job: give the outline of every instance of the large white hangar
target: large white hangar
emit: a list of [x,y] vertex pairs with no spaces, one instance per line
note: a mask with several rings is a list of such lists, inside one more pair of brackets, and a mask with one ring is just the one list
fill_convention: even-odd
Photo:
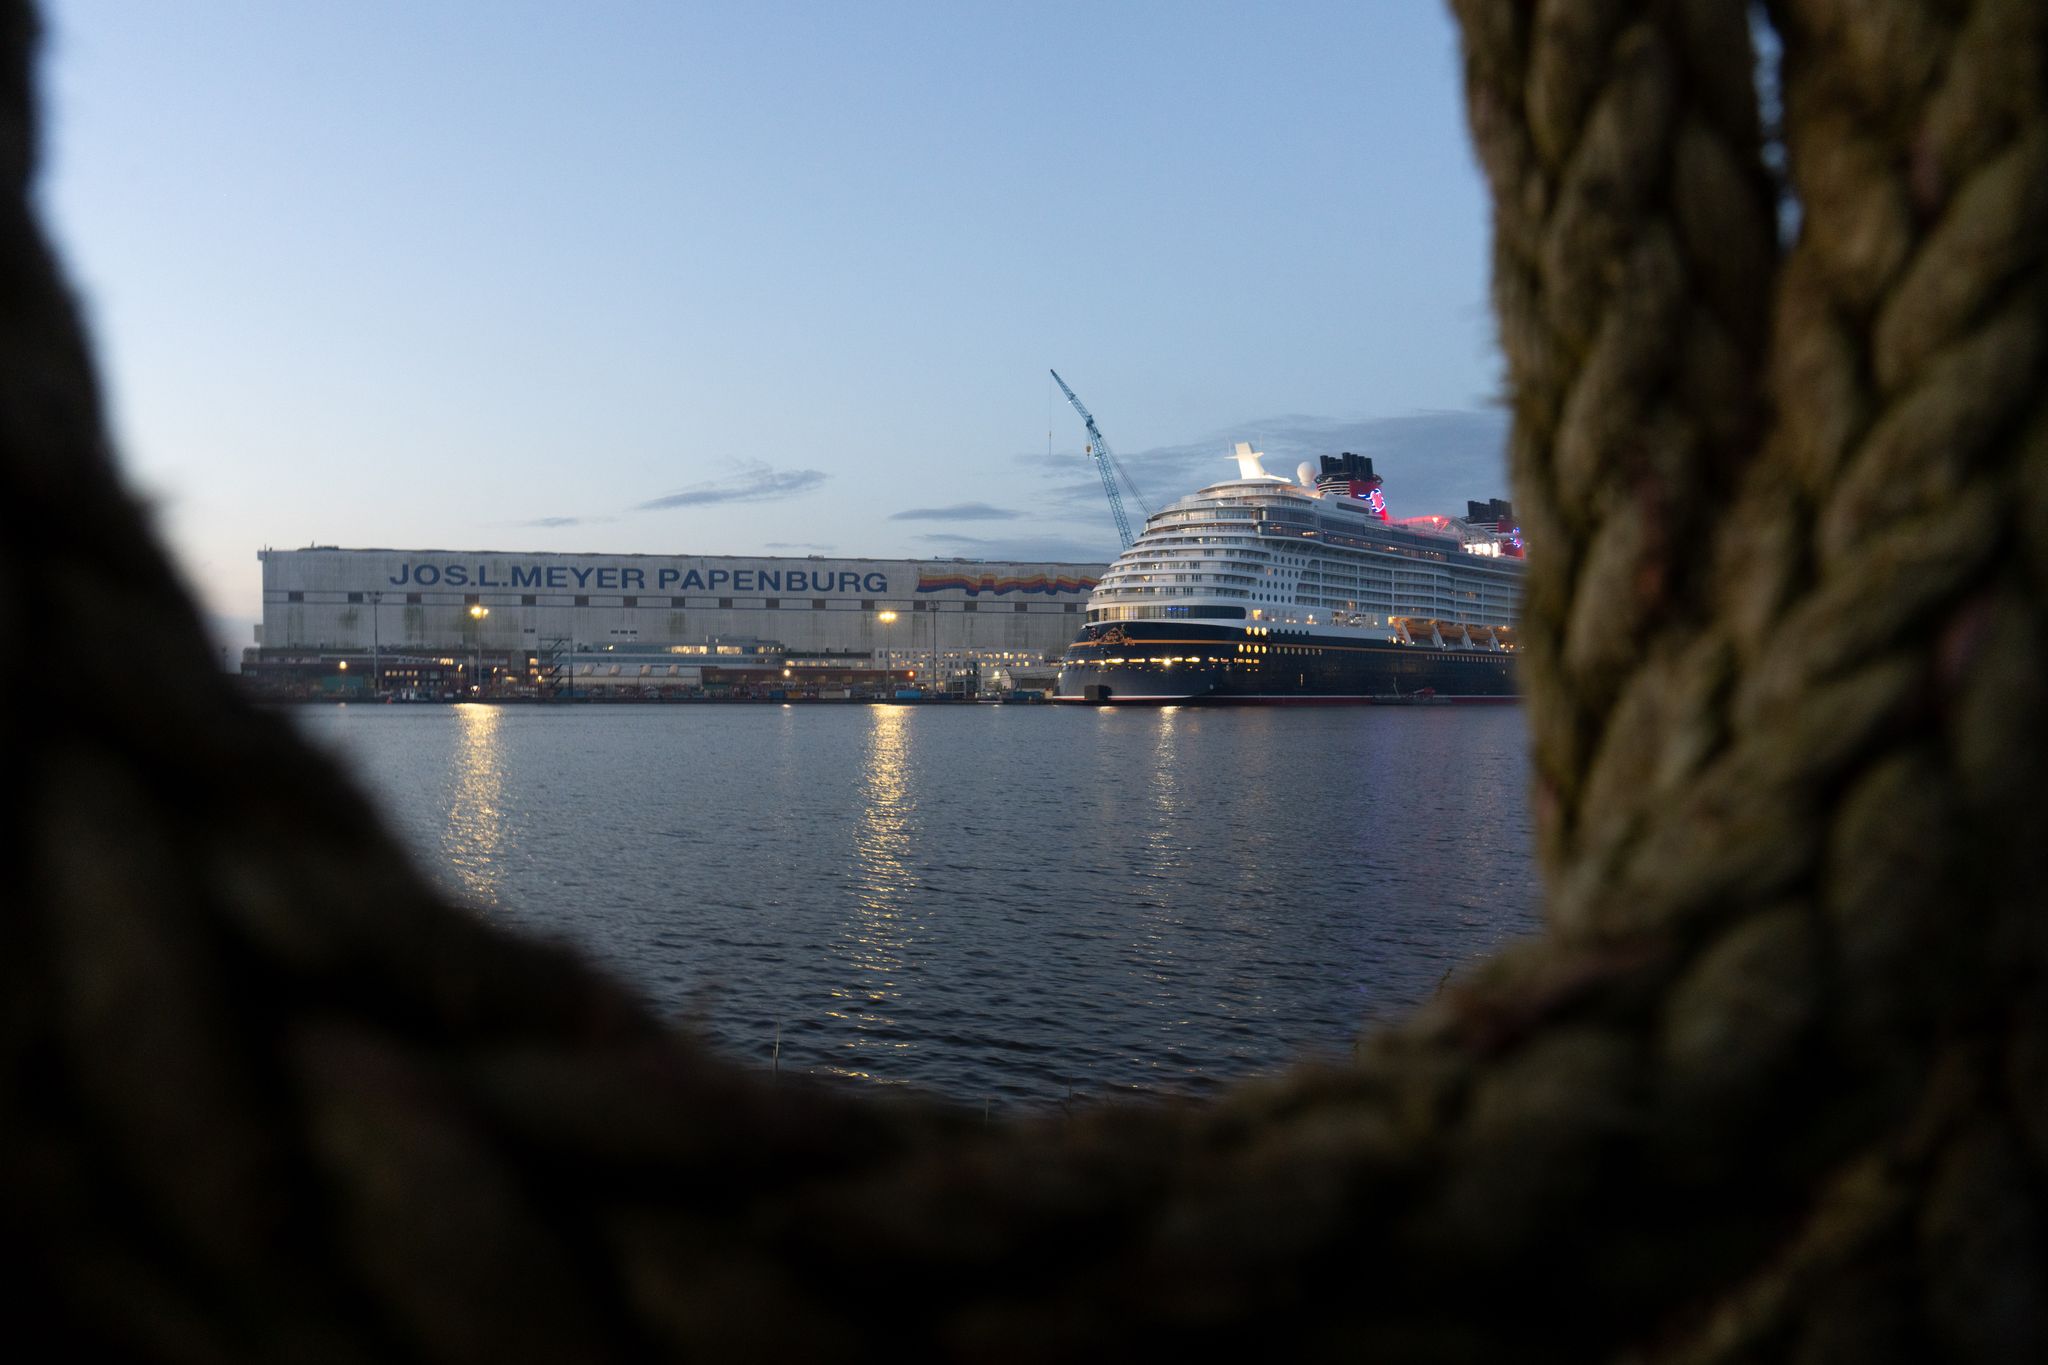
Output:
[[1076,635],[1083,605],[1105,568],[1104,564],[580,554],[316,547],[261,551],[264,614],[256,637],[261,655],[303,651],[476,651],[509,657],[522,652],[619,650],[636,654],[734,639],[774,642],[796,655],[939,663],[1057,658]]

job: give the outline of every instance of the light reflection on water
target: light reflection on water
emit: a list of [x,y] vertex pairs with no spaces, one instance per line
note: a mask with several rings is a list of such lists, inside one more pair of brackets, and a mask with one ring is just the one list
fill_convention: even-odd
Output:
[[469,900],[482,907],[496,907],[499,903],[507,836],[503,806],[505,782],[504,759],[499,739],[503,713],[500,707],[464,703],[453,708],[459,731],[459,747],[454,769],[448,815],[442,839],[447,866],[452,869]]
[[847,986],[833,993],[844,1005],[828,1015],[851,1024],[852,1031],[842,1044],[844,1056],[831,1068],[847,1076],[874,1077],[866,1065],[867,1054],[877,1047],[907,1048],[908,1043],[892,1039],[895,1023],[888,1012],[892,1000],[902,989],[900,977],[909,969],[908,955],[917,928],[912,904],[917,882],[911,820],[915,808],[909,780],[912,735],[906,707],[876,706],[865,708],[871,729],[866,741],[858,834],[855,843],[856,914],[848,929],[846,959],[857,970]]
[[1117,1091],[1200,1092],[1306,1053],[1343,1054],[1362,1025],[1426,999],[1447,970],[1536,927],[1521,715],[1509,707],[1311,711],[996,707],[630,706],[300,708],[294,715],[359,770],[393,825],[452,888],[502,920],[576,942],[611,964],[662,1010],[688,1017],[735,1057],[765,1066],[779,1039],[780,1067],[930,1088],[966,1099],[1040,1103]]
[[1150,769],[1144,777],[1151,816],[1145,842],[1159,894],[1137,901],[1139,933],[1132,946],[1133,959],[1149,973],[1151,988],[1146,994],[1148,1004],[1170,1012],[1173,1002],[1174,963],[1177,921],[1168,888],[1182,856],[1186,827],[1180,807],[1180,755],[1176,748],[1181,708],[1161,707],[1153,741]]

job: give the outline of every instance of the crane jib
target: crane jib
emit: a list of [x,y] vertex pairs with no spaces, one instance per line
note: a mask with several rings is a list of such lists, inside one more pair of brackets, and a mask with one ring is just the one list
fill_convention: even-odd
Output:
[[1129,549],[1134,539],[1117,484],[1118,474],[1128,483],[1129,478],[1103,438],[1095,419],[1075,393],[1055,371],[1048,371],[1083,421],[1091,439],[1087,452],[1097,463],[1114,522],[1118,532],[1122,548]]

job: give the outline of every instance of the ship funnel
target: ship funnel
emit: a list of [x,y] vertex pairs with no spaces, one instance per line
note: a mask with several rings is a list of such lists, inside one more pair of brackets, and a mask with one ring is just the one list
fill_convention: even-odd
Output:
[[1263,453],[1253,449],[1249,443],[1239,442],[1235,444],[1234,457],[1238,464],[1240,472],[1239,477],[1245,480],[1269,480],[1275,477],[1267,473],[1262,464]]

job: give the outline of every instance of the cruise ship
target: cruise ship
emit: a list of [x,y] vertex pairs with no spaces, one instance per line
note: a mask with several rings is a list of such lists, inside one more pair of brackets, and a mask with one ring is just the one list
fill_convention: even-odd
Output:
[[1256,704],[1501,702],[1516,699],[1516,630],[1525,566],[1520,534],[1506,502],[1469,503],[1467,517],[1390,518],[1381,481],[1367,458],[1349,453],[1301,464],[1293,481],[1265,472],[1262,452],[1237,444],[1238,477],[1205,488],[1148,517],[1133,543],[1108,570],[1085,605],[1085,621],[1058,674],[1054,700],[1082,704]]

